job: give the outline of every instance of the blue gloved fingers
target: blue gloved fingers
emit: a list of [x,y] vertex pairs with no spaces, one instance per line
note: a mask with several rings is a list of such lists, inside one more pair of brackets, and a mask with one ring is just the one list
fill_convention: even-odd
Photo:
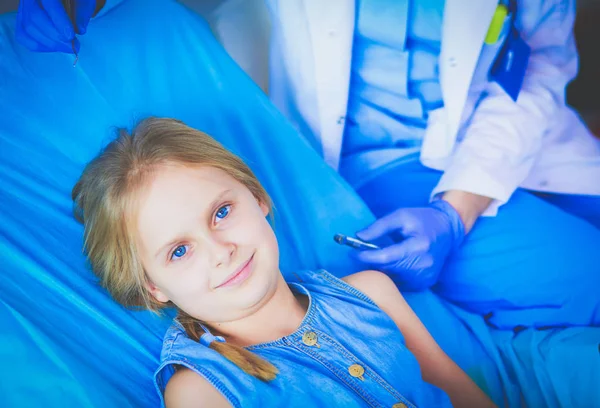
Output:
[[383,236],[393,232],[397,232],[401,234],[405,228],[405,218],[403,215],[403,210],[401,209],[380,218],[369,226],[362,230],[357,232],[356,235],[359,239],[367,241],[372,241],[382,237]]
[[353,251],[350,253],[352,257],[377,270],[383,271],[387,274],[404,290],[423,290],[430,287],[436,283],[441,266],[436,264],[436,259],[430,250],[430,246],[429,242],[421,237],[409,238],[402,242],[377,251]]
[[[37,27],[30,25],[27,31],[23,30],[17,31],[17,39],[30,50],[38,52],[56,52],[73,53],[73,49],[72,43],[51,41],[39,31]],[[75,39],[76,47],[77,48],[78,43]]]
[[17,41],[31,51],[37,52],[41,51],[39,43],[30,37],[26,32],[22,30],[19,30],[15,32],[15,37]]
[[18,6],[18,10],[16,18],[16,25],[15,38],[24,46],[32,51],[39,51],[40,46],[27,32],[27,26],[25,23],[25,17],[32,8],[37,6],[34,0],[21,0]]
[[19,42],[32,51],[45,52],[61,52],[68,53],[79,52],[80,44],[76,37],[76,31],[82,34],[86,32],[88,23],[94,13],[96,5],[95,0],[79,0],[75,10],[76,30],[60,0],[21,0],[17,16],[17,25],[16,36]]
[[448,202],[435,202],[426,207],[412,208],[401,208],[378,220],[365,229],[357,233],[358,238],[371,241],[390,233],[401,234],[402,241],[379,250],[373,250],[357,252],[351,252],[352,256],[358,260],[377,269],[385,272],[404,287],[416,290],[423,289],[436,283],[440,272],[449,254],[457,248],[464,238],[464,228],[459,214]]
[[49,17],[42,13],[31,15],[31,21],[25,22],[27,26],[26,31],[28,35],[39,43],[42,51],[57,51],[69,53],[73,53],[71,43],[74,37],[70,39],[62,38],[62,35],[52,26]]
[[43,7],[46,11],[59,31],[63,31],[67,36],[68,39],[72,39],[75,34],[86,34],[88,24],[94,13],[96,6],[96,0],[78,0],[75,4],[75,14],[74,18],[76,27],[75,29],[69,17],[69,11],[65,10],[61,2],[57,0],[40,0]]
[[402,269],[410,269],[416,266],[417,258],[423,258],[429,250],[429,242],[424,239],[416,237],[411,237],[399,243],[391,245],[379,250],[353,251],[352,256],[364,263],[375,266],[379,268],[385,266],[389,267],[394,266],[396,267],[401,266]]
[[[69,17],[61,2],[57,0],[40,0],[44,13],[51,22],[54,29],[58,34],[60,39],[70,42],[75,36],[75,30]],[[31,13],[32,17],[38,13]]]
[[[70,45],[68,48],[66,44],[54,44],[50,49],[48,46],[41,43],[35,38],[30,35],[26,30],[18,28],[15,33],[15,37],[17,41],[28,49],[35,52],[55,52],[57,47],[59,51],[67,52],[71,49]],[[39,35],[34,27],[33,30],[30,25],[29,31],[33,31],[36,33],[33,35]],[[19,21],[19,14],[17,17]],[[18,21],[17,24],[21,24]]]
[[77,2],[75,21],[77,28],[77,33],[81,35],[85,34],[89,23],[94,14],[96,7],[96,0],[81,0]]
[[33,51],[50,52],[56,51],[67,52],[72,52],[72,47],[70,43],[56,28],[48,15],[35,0],[22,0],[19,5],[19,10],[17,14],[17,24],[16,37],[24,46]]

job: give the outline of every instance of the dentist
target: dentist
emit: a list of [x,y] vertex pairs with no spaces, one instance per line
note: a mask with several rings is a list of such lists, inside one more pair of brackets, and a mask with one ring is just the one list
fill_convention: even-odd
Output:
[[[550,307],[563,307],[572,296],[597,297],[585,284],[598,281],[599,257],[591,242],[600,242],[600,143],[565,102],[565,87],[577,74],[578,58],[572,31],[575,14],[575,1],[519,0],[504,1],[424,0],[266,0],[272,21],[269,94],[274,102],[322,154],[328,165],[339,171],[368,204],[379,219],[356,235],[368,241],[390,236],[395,242],[381,250],[357,252],[355,256],[370,266],[386,271],[405,289],[422,289],[433,286],[447,298],[488,316],[491,323],[502,326],[555,324]],[[577,317],[576,307],[562,314],[563,323],[591,322]],[[535,313],[517,314],[521,307],[538,308]]]

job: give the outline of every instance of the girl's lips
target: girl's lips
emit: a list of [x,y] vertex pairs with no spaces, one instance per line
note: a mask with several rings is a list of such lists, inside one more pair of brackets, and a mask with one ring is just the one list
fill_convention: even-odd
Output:
[[252,267],[254,254],[232,274],[228,277],[226,279],[223,283],[219,284],[216,288],[221,288],[235,285],[240,283],[246,280],[250,275],[252,271]]

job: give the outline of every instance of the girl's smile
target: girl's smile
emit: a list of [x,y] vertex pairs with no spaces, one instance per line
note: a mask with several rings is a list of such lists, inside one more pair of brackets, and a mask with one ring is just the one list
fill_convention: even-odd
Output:
[[253,262],[254,254],[252,256],[225,279],[223,283],[219,284],[215,289],[229,287],[233,286],[238,285],[244,282],[252,273]]

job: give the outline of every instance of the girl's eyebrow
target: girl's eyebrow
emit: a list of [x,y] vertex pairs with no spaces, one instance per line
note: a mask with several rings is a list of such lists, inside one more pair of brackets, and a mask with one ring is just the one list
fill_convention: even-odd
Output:
[[[212,211],[222,200],[224,196],[228,194],[232,189],[227,189],[218,194],[208,207],[208,211]],[[156,253],[154,257],[159,257],[162,252],[166,249],[171,247],[182,239],[179,237],[175,237],[165,244],[160,247]]]
[[163,251],[168,248],[169,248],[177,243],[177,242],[181,239],[177,238],[172,240],[171,241],[164,245],[156,252],[155,257],[158,258]]
[[219,194],[216,197],[211,203],[209,207],[208,207],[211,212],[218,206],[223,199],[224,196],[228,194],[231,190],[232,189],[228,189],[223,191]]

